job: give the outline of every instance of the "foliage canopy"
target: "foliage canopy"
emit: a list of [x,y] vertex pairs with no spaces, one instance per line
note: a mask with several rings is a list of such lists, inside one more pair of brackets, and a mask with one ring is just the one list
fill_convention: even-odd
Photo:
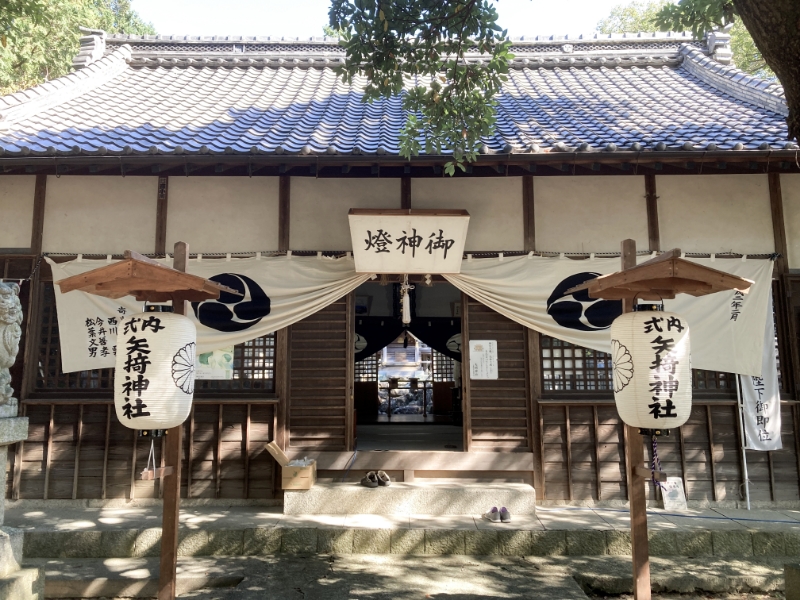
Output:
[[[401,95],[408,116],[400,136],[400,153],[408,158],[424,149],[429,155],[452,151],[452,160],[445,165],[447,174],[453,174],[456,167],[464,169],[464,162],[474,160],[484,137],[492,135],[496,118],[496,96],[507,76],[509,62],[513,57],[507,35],[497,24],[498,15],[492,0],[332,0],[329,27],[339,32],[340,44],[346,49],[346,61],[339,73],[345,82],[365,77],[364,102]],[[468,59],[467,53],[481,56],[481,61]]]
[[156,30],[132,10],[130,0],[0,0],[0,81],[0,95],[11,93],[69,73],[73,57],[78,53],[80,33],[79,28],[101,29],[110,33],[153,34]]

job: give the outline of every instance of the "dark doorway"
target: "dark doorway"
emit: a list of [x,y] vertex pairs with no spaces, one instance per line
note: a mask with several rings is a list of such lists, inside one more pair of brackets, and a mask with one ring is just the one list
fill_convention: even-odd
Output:
[[460,377],[460,335],[461,331],[460,292],[447,283],[417,284],[412,297],[412,319],[410,324],[402,324],[399,305],[399,296],[394,284],[366,283],[355,291],[355,341],[354,403],[357,419],[357,446],[359,450],[417,450],[458,451],[463,449]]

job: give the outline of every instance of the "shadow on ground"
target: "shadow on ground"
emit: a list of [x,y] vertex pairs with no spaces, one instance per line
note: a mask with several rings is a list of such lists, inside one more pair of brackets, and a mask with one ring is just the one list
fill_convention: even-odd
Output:
[[373,600],[410,599],[459,600],[495,598],[550,598],[562,600],[587,600],[586,596],[573,578],[561,573],[542,574],[537,565],[517,557],[482,557],[384,556],[349,556],[267,557],[248,560],[243,581],[234,589],[203,590],[182,595],[181,598],[197,600],[260,600],[270,598],[285,600]]

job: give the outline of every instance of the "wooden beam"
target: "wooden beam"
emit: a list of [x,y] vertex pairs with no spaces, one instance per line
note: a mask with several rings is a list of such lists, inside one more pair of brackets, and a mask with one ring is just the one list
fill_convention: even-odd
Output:
[[[634,600],[651,600],[648,529],[647,525],[645,480],[636,473],[636,468],[644,465],[644,452],[642,436],[637,428],[625,425],[627,436],[626,451],[627,457],[626,466],[630,509]],[[621,267],[623,271],[636,266],[636,242],[628,238],[621,243]],[[631,312],[633,308],[633,299],[624,299],[623,304],[623,313]]]
[[279,178],[279,228],[279,241],[278,250],[284,252],[290,250],[290,184],[291,180],[288,175],[281,175]]
[[[183,424],[167,430],[167,435],[165,464],[173,467],[173,472],[164,478],[164,494],[161,549],[157,600],[174,600],[176,595],[176,577],[180,499],[181,463]],[[174,247],[174,255],[173,268],[184,273],[188,266],[189,246],[183,242],[177,242]],[[187,315],[186,300],[177,300],[173,302],[173,313],[180,315]]]
[[158,176],[156,222],[155,245],[154,251],[157,256],[166,256],[166,241],[168,210],[168,176]]
[[780,173],[768,173],[769,192],[775,253],[779,253],[779,257],[775,262],[775,271],[777,275],[782,275],[788,273],[788,247],[787,242],[782,197]]
[[110,443],[111,413],[113,407],[110,403],[107,407],[105,433],[104,447],[101,488],[101,498],[106,500],[107,494],[107,481],[108,463]]
[[524,175],[522,178],[523,220],[524,242],[524,249],[526,252],[535,251],[535,224],[534,201],[534,183],[532,175]]
[[33,219],[32,221],[31,252],[37,256],[42,253],[43,235],[46,195],[47,179],[47,175],[43,174],[37,174],[35,182]]
[[[22,466],[24,454],[24,440],[17,443],[15,453],[14,470],[13,475],[11,500],[20,500],[20,490]],[[27,410],[27,406],[23,404],[22,409],[22,416],[26,416]]]
[[539,399],[541,395],[541,385],[542,377],[540,357],[541,333],[531,329],[526,329],[526,364],[528,368],[529,412],[529,433],[530,447],[534,457],[534,467],[533,476],[534,488],[543,494],[544,474],[543,456],[541,434],[539,426],[540,412]]
[[193,403],[189,418],[188,431],[187,465],[187,498],[192,498],[192,486],[193,462],[194,425],[195,404]]
[[660,233],[658,215],[658,207],[657,202],[658,198],[656,188],[656,176],[653,174],[648,174],[644,176],[645,178],[646,203],[649,245],[649,251],[661,251],[660,242]]
[[218,410],[217,432],[215,454],[215,497],[219,499],[221,490],[221,470],[222,450],[221,441],[223,429],[223,405],[220,403]]
[[77,428],[76,443],[74,464],[73,481],[72,498],[73,500],[77,499],[78,484],[80,464],[80,456],[82,437],[83,421],[84,405],[80,403],[79,408],[78,422],[76,426]]
[[[687,482],[687,470],[685,450],[685,442],[684,437],[683,426],[678,428],[681,463],[683,484],[686,497],[687,500],[689,500],[689,494]],[[737,421],[739,420],[737,414]]]
[[290,434],[288,417],[291,400],[291,393],[289,375],[291,366],[289,346],[291,327],[284,327],[276,332],[275,367],[275,384],[279,402],[275,409],[275,426],[273,430],[273,438],[281,449],[286,451],[289,445],[289,438]]
[[471,450],[472,433],[471,426],[471,404],[470,395],[471,385],[470,381],[469,324],[469,296],[462,292],[461,296],[462,342],[462,402],[463,424],[463,443],[464,451],[467,452]]
[[709,440],[709,447],[711,455],[709,465],[710,463],[713,492],[712,497],[714,501],[718,501],[717,483],[717,479],[715,463],[715,459],[712,418],[711,411],[711,405],[706,406],[707,429],[707,433]]
[[44,500],[48,499],[49,483],[52,460],[53,428],[54,430],[54,418],[55,404],[51,404],[49,422],[47,431],[47,435],[45,465],[45,475],[43,493],[43,498]]
[[571,437],[570,416],[569,405],[564,405],[565,427],[566,459],[568,494],[568,500],[574,501],[572,470]]
[[135,482],[136,468],[137,456],[138,434],[138,430],[132,430],[133,435],[132,444],[132,459],[130,475],[130,491],[129,500],[135,500]]
[[249,492],[249,484],[250,448],[251,426],[251,413],[252,403],[248,403],[246,406],[246,420],[243,435],[243,453],[244,465],[243,498],[248,500]]
[[411,209],[411,176],[405,176],[401,178],[401,209]]
[[596,493],[598,502],[602,500],[602,484],[600,462],[600,448],[598,432],[599,432],[599,423],[598,418],[597,405],[592,405],[593,421],[594,444],[595,456],[595,465],[596,487]]

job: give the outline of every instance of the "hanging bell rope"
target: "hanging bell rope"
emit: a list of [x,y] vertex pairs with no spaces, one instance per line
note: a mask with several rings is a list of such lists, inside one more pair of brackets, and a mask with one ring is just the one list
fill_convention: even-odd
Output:
[[409,284],[407,273],[401,285],[401,295],[402,317],[402,323],[406,325],[411,323],[410,293],[410,290],[414,289],[415,286]]

